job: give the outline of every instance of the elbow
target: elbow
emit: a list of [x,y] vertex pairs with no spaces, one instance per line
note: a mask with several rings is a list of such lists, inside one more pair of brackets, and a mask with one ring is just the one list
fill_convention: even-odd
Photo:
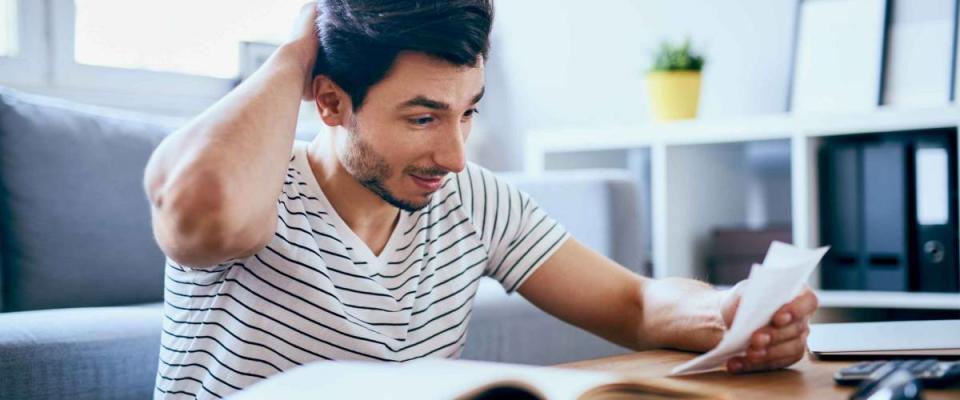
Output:
[[156,150],[148,161],[144,171],[143,181],[144,189],[147,199],[150,202],[152,210],[160,207],[163,199],[162,192],[166,180],[166,176],[158,165]]
[[192,174],[192,176],[163,184],[147,182],[147,193],[152,206],[154,233],[158,244],[165,254],[178,263],[193,267],[204,267],[213,266],[237,257],[258,244],[261,238],[249,238],[244,233],[249,231],[239,226],[242,222],[232,215],[228,205],[227,195],[218,179],[200,174]]
[[210,227],[222,224],[222,216],[225,212],[226,196],[222,180],[213,174],[198,168],[191,168],[191,172],[169,175],[148,166],[144,180],[146,193],[154,213],[162,221],[176,227],[175,231],[179,234],[192,234],[210,230]]

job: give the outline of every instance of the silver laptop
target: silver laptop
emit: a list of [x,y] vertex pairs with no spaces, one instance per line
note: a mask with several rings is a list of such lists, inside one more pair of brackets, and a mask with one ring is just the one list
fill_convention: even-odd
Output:
[[809,351],[817,358],[844,358],[867,357],[946,357],[951,358],[960,357],[960,320],[934,320],[932,321],[913,321],[846,323],[812,324],[808,342]]

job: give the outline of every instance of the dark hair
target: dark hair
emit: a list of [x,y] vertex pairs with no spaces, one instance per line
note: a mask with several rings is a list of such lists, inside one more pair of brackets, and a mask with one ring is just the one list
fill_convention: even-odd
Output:
[[319,44],[319,51],[312,75],[324,74],[339,85],[351,98],[355,110],[359,110],[370,87],[383,79],[401,51],[421,52],[458,66],[476,66],[479,56],[486,60],[489,47],[489,38],[493,17],[493,7],[490,0],[319,0],[318,5],[317,29]]

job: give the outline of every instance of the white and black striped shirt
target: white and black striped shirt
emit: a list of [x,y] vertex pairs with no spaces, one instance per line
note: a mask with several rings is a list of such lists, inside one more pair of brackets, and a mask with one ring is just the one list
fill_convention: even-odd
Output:
[[394,232],[378,257],[345,225],[322,193],[306,159],[306,143],[297,142],[294,149],[283,190],[277,202],[278,216],[276,234],[268,245],[257,254],[208,269],[192,268],[166,260],[164,323],[155,398],[220,398],[279,372],[316,360],[373,360],[400,362],[425,357],[459,357],[465,342],[466,329],[479,280],[486,275],[499,281],[507,292],[512,292],[568,238],[566,231],[527,196],[480,167],[469,163],[463,172],[448,176],[428,207],[416,212],[401,211]]

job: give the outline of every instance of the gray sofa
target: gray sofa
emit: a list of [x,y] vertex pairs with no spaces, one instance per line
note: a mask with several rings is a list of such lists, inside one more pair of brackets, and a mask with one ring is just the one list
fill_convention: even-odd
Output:
[[[160,340],[163,258],[151,235],[148,204],[142,189],[142,172],[151,151],[174,126],[172,121],[27,95],[0,87],[0,312],[0,399],[146,399],[152,396]],[[508,296],[491,280],[483,283],[475,302],[464,358],[545,365],[621,353],[627,351],[546,315],[518,296]],[[629,177],[617,171],[551,174],[540,177],[507,176],[562,222],[577,238],[639,272],[636,200]]]

